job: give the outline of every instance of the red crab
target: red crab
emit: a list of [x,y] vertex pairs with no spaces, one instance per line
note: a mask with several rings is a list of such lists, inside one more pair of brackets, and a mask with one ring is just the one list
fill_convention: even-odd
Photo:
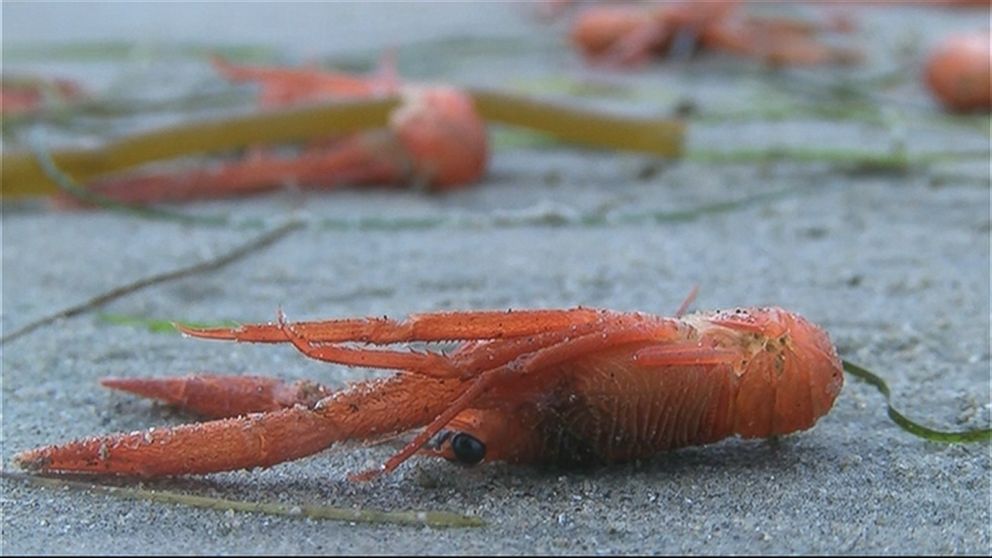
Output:
[[927,62],[925,70],[925,80],[934,95],[949,109],[955,111],[989,111],[992,107],[992,39],[988,31],[951,36],[939,44]]
[[[735,434],[748,438],[776,436],[809,428],[831,408],[843,384],[840,359],[824,331],[801,317],[780,308],[755,308],[682,315],[688,300],[673,317],[585,308],[534,310],[443,312],[415,315],[404,321],[373,318],[294,323],[252,324],[234,328],[202,329],[181,328],[188,335],[210,339],[291,344],[308,357],[339,364],[396,370],[391,378],[361,382],[334,393],[310,382],[287,385],[273,379],[226,376],[207,376],[167,379],[138,378],[105,380],[105,385],[176,404],[218,420],[175,427],[95,437],[29,450],[14,457],[20,467],[41,472],[68,472],[152,476],[208,473],[270,465],[311,455],[341,441],[376,439],[422,428],[406,446],[378,468],[351,477],[363,481],[391,471],[418,451],[466,464],[501,460],[515,463],[606,464],[641,458],[674,448],[711,443]],[[463,342],[450,354],[354,346],[455,340]]]
[[[253,149],[245,159],[187,172],[136,175],[100,180],[89,185],[90,191],[115,201],[131,203],[174,202],[235,196],[273,190],[289,184],[304,188],[325,189],[351,185],[413,185],[436,191],[458,189],[479,180],[485,172],[488,155],[486,127],[469,94],[452,86],[399,84],[390,63],[376,75],[362,76],[305,68],[293,69],[237,66],[216,58],[214,67],[230,81],[251,81],[261,84],[259,102],[264,109],[302,103],[398,94],[402,102],[391,115],[387,127],[313,143],[292,156],[279,154],[270,149]],[[57,201],[68,206],[78,205],[78,200],[62,194]]]
[[590,8],[580,14],[572,27],[571,39],[590,62],[619,66],[630,66],[646,62],[652,56],[670,51],[680,38],[688,38],[701,49],[725,51],[759,59],[774,65],[800,65],[857,62],[861,57],[856,51],[831,47],[817,41],[814,36],[821,31],[848,31],[851,24],[841,19],[821,24],[776,17],[751,17],[740,13],[738,0],[699,2],[688,1],[672,3],[599,6]]
[[30,114],[50,104],[59,104],[77,100],[84,96],[82,88],[76,83],[70,80],[57,78],[49,80],[36,78],[21,79],[11,78],[5,78],[0,86],[0,114],[7,116]]

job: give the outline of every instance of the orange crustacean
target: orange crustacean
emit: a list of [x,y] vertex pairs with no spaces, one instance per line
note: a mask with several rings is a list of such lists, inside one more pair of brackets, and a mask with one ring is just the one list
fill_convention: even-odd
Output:
[[4,78],[0,88],[0,114],[7,116],[14,116],[32,114],[48,106],[64,104],[81,100],[85,95],[82,87],[73,81],[61,78],[48,79],[40,78]]
[[[303,103],[362,98],[398,94],[402,103],[391,113],[387,127],[325,140],[303,147],[299,154],[283,155],[269,149],[254,149],[242,160],[186,172],[139,174],[98,180],[87,186],[92,192],[115,201],[133,203],[176,202],[236,196],[274,190],[286,185],[319,189],[358,185],[413,185],[436,191],[457,189],[478,181],[485,173],[488,157],[488,143],[485,123],[467,93],[455,87],[443,85],[400,84],[390,65],[373,76],[358,76],[309,68],[240,67],[216,58],[213,65],[229,80],[258,82],[261,87],[259,101],[262,108],[274,108]],[[74,198],[61,194],[56,200],[57,205],[72,207],[80,203]]]
[[987,31],[950,36],[941,42],[927,61],[925,69],[925,80],[933,94],[950,110],[963,112],[968,111],[989,111],[992,107],[992,35]]
[[[403,321],[374,318],[287,323],[281,315],[276,323],[205,329],[180,327],[189,336],[211,339],[290,344],[310,358],[347,365],[396,370],[390,378],[359,382],[336,392],[312,383],[287,384],[266,377],[194,376],[173,379],[117,378],[104,380],[106,386],[165,401],[217,420],[90,438],[21,452],[14,461],[30,471],[129,475],[146,477],[208,473],[267,466],[315,454],[340,441],[378,439],[421,428],[411,441],[379,467],[351,476],[352,480],[367,480],[391,471],[418,452],[466,464],[496,461],[569,465],[618,463],[681,447],[711,443],[735,435],[752,439],[806,430],[830,410],[843,384],[841,363],[825,332],[799,315],[779,308],[752,308],[681,315],[686,303],[674,317],[584,308],[536,310],[442,312],[414,315]],[[451,354],[381,349],[368,346],[415,342],[462,341]]]
[[829,46],[816,40],[815,35],[823,31],[849,31],[850,23],[843,19],[835,19],[823,24],[777,17],[746,16],[740,13],[738,0],[662,3],[599,6],[591,7],[579,14],[571,29],[571,39],[589,62],[615,66],[631,66],[647,62],[652,56],[670,51],[680,39],[689,38],[691,44],[707,50],[718,50],[756,58],[772,65],[802,65],[858,62],[861,54],[854,50]]

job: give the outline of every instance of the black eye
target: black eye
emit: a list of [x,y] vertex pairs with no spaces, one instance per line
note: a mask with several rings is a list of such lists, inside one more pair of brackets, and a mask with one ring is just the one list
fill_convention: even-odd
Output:
[[457,460],[462,463],[471,465],[479,463],[485,457],[486,445],[474,437],[463,433],[457,433],[451,440],[451,446]]

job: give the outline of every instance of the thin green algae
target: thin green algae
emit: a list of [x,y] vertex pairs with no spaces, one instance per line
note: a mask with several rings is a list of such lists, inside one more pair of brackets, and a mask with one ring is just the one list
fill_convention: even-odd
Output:
[[891,420],[904,430],[916,436],[930,441],[946,443],[963,443],[986,442],[992,440],[992,428],[984,428],[953,432],[937,430],[926,427],[906,417],[892,406],[890,390],[886,382],[879,376],[860,366],[848,361],[843,361],[843,367],[846,372],[872,385],[885,396],[888,414]]
[[6,471],[2,471],[2,478],[30,483],[50,489],[70,488],[127,499],[184,505],[191,507],[221,511],[230,510],[247,513],[260,513],[268,515],[359,523],[423,526],[434,528],[460,528],[485,526],[485,522],[479,517],[441,511],[402,510],[395,511],[329,506],[314,504],[289,504],[270,502],[255,502],[194,495],[162,490],[110,486],[60,478],[53,478]]

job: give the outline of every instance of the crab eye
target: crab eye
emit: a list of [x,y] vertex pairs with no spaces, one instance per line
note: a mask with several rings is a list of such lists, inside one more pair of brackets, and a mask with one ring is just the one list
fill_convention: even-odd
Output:
[[458,433],[451,438],[451,447],[457,460],[462,463],[472,465],[479,463],[485,456],[486,448],[485,444],[473,436],[463,433]]

